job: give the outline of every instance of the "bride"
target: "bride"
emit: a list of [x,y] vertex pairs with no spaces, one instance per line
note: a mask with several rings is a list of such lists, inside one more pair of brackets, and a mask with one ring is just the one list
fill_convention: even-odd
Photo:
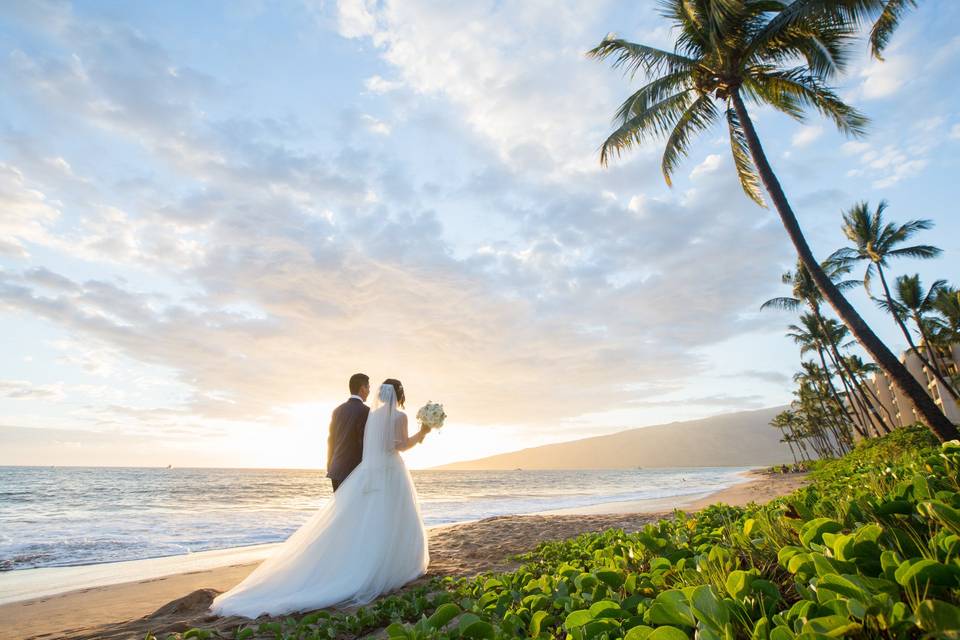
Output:
[[399,453],[422,441],[429,429],[425,427],[412,437],[408,436],[407,415],[397,407],[404,404],[403,388],[399,381],[390,379],[381,384],[374,408],[369,414],[364,431],[362,461],[344,481],[329,501],[240,584],[214,599],[210,612],[220,616],[233,615],[254,618],[263,614],[278,615],[335,606],[362,605],[424,574],[429,563],[427,540],[412,479]]

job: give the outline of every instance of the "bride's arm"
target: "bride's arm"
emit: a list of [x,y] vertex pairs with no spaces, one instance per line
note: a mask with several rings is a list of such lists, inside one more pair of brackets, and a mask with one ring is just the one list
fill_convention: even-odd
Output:
[[397,424],[396,443],[396,449],[399,451],[405,451],[422,442],[429,429],[422,428],[412,437],[408,435],[408,419],[406,415],[401,413]]

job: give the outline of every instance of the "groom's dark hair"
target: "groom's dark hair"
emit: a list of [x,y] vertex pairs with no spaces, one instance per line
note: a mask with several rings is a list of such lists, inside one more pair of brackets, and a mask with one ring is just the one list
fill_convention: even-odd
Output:
[[362,387],[369,384],[369,377],[365,374],[357,373],[352,375],[349,381],[349,387],[351,395],[357,395]]

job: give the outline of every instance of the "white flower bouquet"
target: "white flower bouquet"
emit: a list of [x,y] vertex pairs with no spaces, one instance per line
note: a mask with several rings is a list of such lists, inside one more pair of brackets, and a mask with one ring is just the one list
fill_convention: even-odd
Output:
[[423,426],[433,430],[441,428],[446,417],[442,404],[429,402],[418,410],[416,418]]

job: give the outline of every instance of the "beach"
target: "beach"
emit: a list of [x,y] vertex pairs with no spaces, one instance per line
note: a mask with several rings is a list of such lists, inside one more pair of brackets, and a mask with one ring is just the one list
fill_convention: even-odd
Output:
[[[264,557],[273,545],[263,545],[259,548],[235,550],[237,555],[225,555],[209,562],[218,565],[116,584],[108,584],[31,598],[0,605],[0,640],[111,638],[143,638],[147,632],[181,631],[194,626],[230,626],[235,620],[210,620],[205,613],[213,596],[234,586],[260,562],[250,557]],[[515,516],[499,516],[466,523],[432,527],[429,533],[431,560],[429,572],[422,580],[437,576],[467,576],[488,571],[508,570],[516,566],[513,556],[533,549],[538,543],[611,528],[634,531],[669,514],[674,508],[692,512],[717,502],[735,505],[764,502],[791,492],[805,483],[805,474],[774,475],[748,471],[745,481],[712,493],[689,495],[666,499],[624,501]]]

